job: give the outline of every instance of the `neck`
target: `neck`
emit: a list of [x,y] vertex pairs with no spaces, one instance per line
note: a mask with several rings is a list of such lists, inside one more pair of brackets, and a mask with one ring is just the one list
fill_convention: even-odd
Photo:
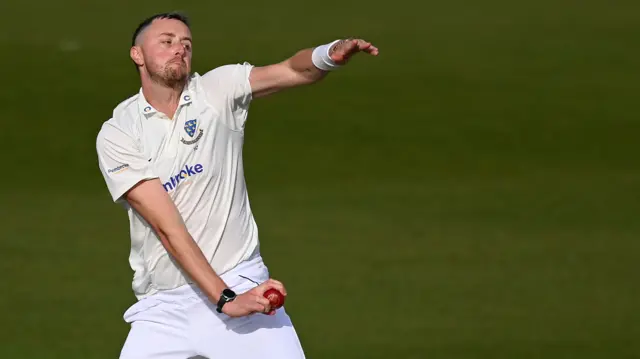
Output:
[[175,86],[168,86],[148,78],[142,78],[142,91],[144,96],[148,103],[158,111],[163,113],[170,119],[172,119],[177,109],[180,99],[181,94],[184,88],[184,84],[180,83]]

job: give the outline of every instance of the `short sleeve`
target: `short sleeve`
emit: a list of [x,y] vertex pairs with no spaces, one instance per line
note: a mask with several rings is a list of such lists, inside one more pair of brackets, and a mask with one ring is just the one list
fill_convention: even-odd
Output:
[[99,167],[114,202],[121,202],[123,195],[138,183],[143,180],[150,179],[159,177],[153,173],[151,165],[137,145],[133,137],[121,129],[109,123],[105,123],[102,128],[97,137],[96,145]]
[[249,78],[253,65],[246,63],[240,64],[231,64],[218,67],[202,75],[201,80],[202,86],[206,93],[207,100],[215,107],[222,112],[222,120],[234,130],[242,130],[247,119],[249,106],[252,99],[252,92]]

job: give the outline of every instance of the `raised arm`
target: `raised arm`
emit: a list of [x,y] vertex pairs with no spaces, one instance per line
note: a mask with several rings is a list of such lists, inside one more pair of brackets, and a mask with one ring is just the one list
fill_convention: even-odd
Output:
[[290,88],[314,83],[322,79],[328,72],[336,69],[346,64],[351,57],[358,52],[362,52],[372,55],[377,56],[379,52],[377,48],[367,41],[360,39],[348,39],[344,40],[337,40],[331,43],[313,48],[309,48],[301,50],[291,57],[279,63],[260,67],[256,67],[252,70],[249,78],[254,99],[259,98]]

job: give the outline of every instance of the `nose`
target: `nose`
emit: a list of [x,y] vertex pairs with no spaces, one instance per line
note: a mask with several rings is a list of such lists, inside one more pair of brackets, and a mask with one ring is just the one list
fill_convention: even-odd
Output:
[[178,56],[182,56],[184,55],[186,51],[184,45],[180,44],[177,44],[175,51],[175,55]]

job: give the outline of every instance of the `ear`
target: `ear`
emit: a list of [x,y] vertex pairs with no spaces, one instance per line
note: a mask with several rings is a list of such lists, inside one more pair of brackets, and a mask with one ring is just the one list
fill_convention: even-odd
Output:
[[144,62],[142,52],[140,47],[136,45],[136,46],[131,47],[130,52],[130,56],[134,63],[138,65],[139,66],[143,66]]

